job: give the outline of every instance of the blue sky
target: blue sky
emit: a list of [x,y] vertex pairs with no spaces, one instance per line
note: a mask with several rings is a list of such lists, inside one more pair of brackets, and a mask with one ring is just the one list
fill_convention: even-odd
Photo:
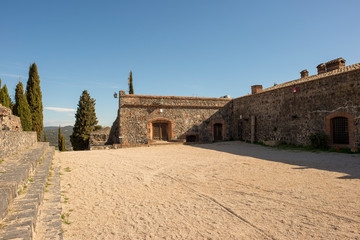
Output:
[[43,98],[45,126],[72,125],[75,120],[74,116],[81,93],[85,88],[96,101],[96,113],[101,125],[110,126],[116,117],[118,102],[112,97],[115,91],[128,90],[127,80],[130,67],[133,72],[135,94],[213,97],[218,97],[228,94],[232,97],[238,97],[250,93],[250,85],[261,84],[265,87],[299,78],[301,70],[308,69],[310,75],[316,74],[316,65],[340,57],[346,59],[348,65],[360,62],[360,13],[360,0],[334,1],[245,1],[225,0],[219,1],[191,0],[173,1],[169,0],[97,1],[30,1],[2,0],[0,4],[0,77],[13,98],[15,87],[19,80],[26,84],[30,64],[36,62],[40,76]]

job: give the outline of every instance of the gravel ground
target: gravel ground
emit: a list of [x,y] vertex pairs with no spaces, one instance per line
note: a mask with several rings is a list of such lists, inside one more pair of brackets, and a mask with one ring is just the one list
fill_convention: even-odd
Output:
[[57,153],[61,166],[61,180],[64,239],[248,239],[360,239],[360,154],[318,153],[279,150],[240,142],[222,142],[217,144],[185,145],[175,145],[94,151],[69,152]]

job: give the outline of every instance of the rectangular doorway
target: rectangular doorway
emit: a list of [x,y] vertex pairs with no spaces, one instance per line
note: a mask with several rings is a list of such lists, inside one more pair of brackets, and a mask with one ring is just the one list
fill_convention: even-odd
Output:
[[166,123],[154,123],[153,126],[153,139],[156,140],[160,140],[167,141],[168,139],[168,135],[167,130],[168,124]]
[[215,123],[213,127],[214,127],[214,139],[215,141],[219,141],[223,140],[223,135],[222,131],[223,127],[223,124],[219,123]]

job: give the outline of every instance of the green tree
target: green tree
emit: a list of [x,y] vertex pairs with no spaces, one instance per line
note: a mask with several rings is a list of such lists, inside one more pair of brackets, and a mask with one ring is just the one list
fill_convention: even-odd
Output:
[[94,130],[97,123],[98,123],[95,111],[95,99],[91,98],[89,93],[85,89],[80,97],[78,105],[77,111],[75,115],[76,121],[75,119],[75,124],[73,128],[73,132],[70,138],[71,143],[74,150],[83,150],[88,149],[90,133]]
[[133,83],[132,71],[130,70],[128,81],[129,87],[129,94],[134,94]]
[[43,112],[42,95],[40,87],[40,81],[39,77],[36,63],[33,63],[29,68],[29,77],[26,88],[26,96],[29,106],[31,112],[32,122],[32,130],[37,132],[37,137],[38,141],[41,141],[41,138],[43,130]]
[[46,131],[44,131],[43,142],[48,142],[47,135]]
[[0,79],[0,104],[2,104],[2,93],[1,88],[2,90],[1,85],[1,77]]
[[0,102],[3,106],[11,109],[12,102],[11,101],[8,91],[6,84],[1,88],[1,97]]
[[59,125],[58,140],[58,145],[59,151],[64,151],[66,150],[65,143],[65,139],[61,132],[61,128]]
[[22,82],[19,82],[16,87],[15,94],[15,104],[13,108],[13,113],[20,118],[22,127],[24,131],[32,131],[32,123],[31,114],[28,103],[24,94],[23,86]]

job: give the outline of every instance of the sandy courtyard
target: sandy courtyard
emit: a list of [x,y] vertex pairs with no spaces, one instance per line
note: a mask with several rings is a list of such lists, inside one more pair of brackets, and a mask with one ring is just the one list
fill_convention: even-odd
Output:
[[56,160],[61,166],[61,178],[64,239],[88,240],[93,239],[360,239],[360,155],[282,151],[239,142],[224,142],[220,143],[190,146],[180,145],[134,148],[114,150],[72,152],[56,153]]

